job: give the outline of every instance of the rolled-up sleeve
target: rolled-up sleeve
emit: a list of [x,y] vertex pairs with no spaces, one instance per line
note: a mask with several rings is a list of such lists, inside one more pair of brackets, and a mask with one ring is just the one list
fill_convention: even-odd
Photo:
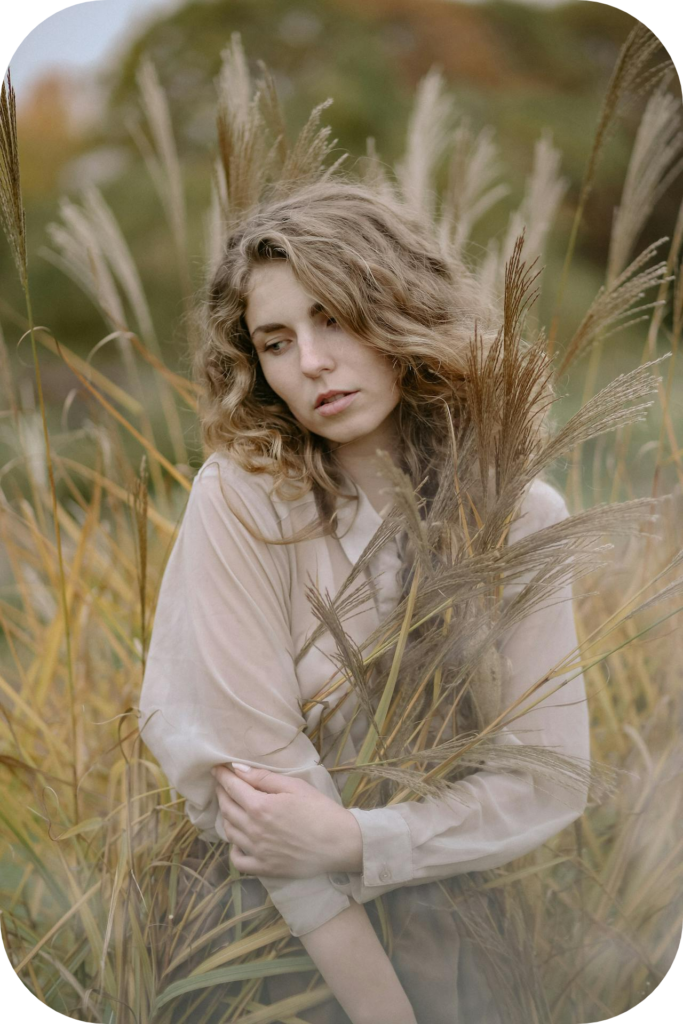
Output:
[[[142,738],[164,771],[172,787],[185,798],[186,813],[207,841],[226,840],[210,768],[225,762],[238,761],[301,778],[339,803],[342,798],[306,734],[293,655],[289,596],[290,574],[287,548],[253,538],[232,509],[254,529],[267,537],[281,536],[279,519],[260,482],[223,459],[206,463],[195,477],[182,523],[161,583],[140,701]],[[260,877],[274,904],[295,936],[311,932],[351,904],[324,873],[308,878]]]
[[[363,844],[363,870],[355,873],[332,873],[330,877],[337,890],[363,903],[402,885],[413,885],[458,874],[501,866],[537,848],[583,814],[589,790],[575,777],[570,785],[559,784],[527,770],[504,771],[485,768],[453,784],[448,794],[371,809],[352,808],[360,826]],[[578,646],[570,582],[565,584],[510,628],[498,647],[508,667],[503,686],[501,711],[511,704]],[[495,744],[545,746],[560,754],[583,759],[587,768],[590,756],[589,719],[583,674],[571,669],[549,680],[521,706],[543,699],[495,736]],[[567,505],[557,490],[543,481],[535,481],[522,505],[522,514],[510,530],[510,542],[568,517]],[[506,605],[524,586],[528,579],[505,586],[502,603]]]

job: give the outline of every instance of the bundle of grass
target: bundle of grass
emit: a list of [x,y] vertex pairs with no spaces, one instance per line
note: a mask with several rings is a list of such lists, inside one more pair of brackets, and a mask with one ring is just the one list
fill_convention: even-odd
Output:
[[[421,489],[391,464],[393,507],[333,601],[311,586],[308,596],[324,630],[335,639],[339,664],[372,723],[355,765],[344,765],[346,805],[372,807],[442,795],[483,766],[502,772],[527,771],[545,784],[588,795],[589,808],[574,830],[508,866],[439,883],[511,1020],[569,1021],[622,1013],[658,984],[674,956],[680,925],[676,822],[680,820],[680,631],[646,646],[657,626],[677,614],[682,581],[669,576],[681,561],[674,504],[647,497],[598,505],[512,544],[506,541],[526,487],[571,452],[578,472],[585,441],[619,430],[613,480],[629,483],[628,431],[659,393],[664,417],[654,478],[668,462],[681,469],[670,400],[653,358],[608,384],[554,432],[545,422],[556,380],[542,331],[533,343],[523,340],[547,224],[538,201],[550,215],[563,189],[548,139],[539,149],[525,205],[503,245],[480,268],[480,282],[501,306],[500,328],[492,338],[472,334],[466,399],[460,411],[443,408],[443,450]],[[163,364],[140,280],[112,215],[97,192],[62,208],[63,222],[51,230],[57,259],[97,303],[129,375],[129,391],[117,385],[32,323],[11,81],[1,96],[1,210],[27,299],[48,473],[35,472],[26,407],[13,400],[7,437],[16,445],[17,459],[2,471],[0,528],[13,588],[12,600],[0,600],[0,624],[4,634],[0,750],[4,787],[0,881],[3,942],[16,970],[35,996],[60,1012],[93,1022],[293,1022],[331,995],[270,901],[254,903],[219,844],[197,859],[194,828],[139,738],[136,711],[157,587],[190,483],[176,408],[196,410],[197,388]],[[268,74],[254,92],[239,39],[226,52],[219,108],[219,150],[206,262],[213,265],[225,227],[271,185],[336,173],[319,107],[293,147],[286,146],[280,108]],[[473,142],[462,124],[453,130],[449,191],[439,206],[433,185],[451,112],[439,76],[430,75],[420,90],[404,159],[393,177],[370,146],[359,172],[382,192],[398,193],[431,218],[443,243],[462,249],[479,214],[502,195],[475,171],[493,143],[486,133]],[[608,282],[565,351],[561,370],[590,347],[601,352],[607,329],[646,307],[634,307],[647,288],[658,287],[646,350],[652,357],[670,282],[674,280],[672,348],[681,331],[680,217],[667,261],[643,270],[655,246],[625,266],[635,228],[620,227]],[[510,706],[502,706],[500,637],[543,601],[571,583],[575,589],[582,644]],[[581,671],[589,687],[595,758],[587,763],[533,745],[505,743],[508,728]],[[91,402],[90,462],[70,458],[49,446],[36,341],[65,360]],[[361,649],[348,638],[342,621],[367,591],[356,583],[374,551],[402,529],[408,538],[403,598]],[[149,66],[140,76],[152,141],[137,133],[162,197],[179,259],[183,261],[182,189],[163,95]],[[622,52],[607,97],[571,240],[572,249],[601,146],[629,84],[641,80],[657,41],[639,25]],[[159,450],[138,375],[141,365],[153,368],[175,462]],[[301,992],[278,1005],[263,1001],[264,980],[283,974],[302,976]],[[2,344],[1,370],[8,396],[17,394]],[[517,586],[516,598],[502,612],[499,598],[504,585]],[[26,466],[30,500],[21,491],[21,467]],[[654,830],[650,808],[667,808]],[[667,180],[662,164],[649,195]],[[647,532],[657,506],[659,536]]]

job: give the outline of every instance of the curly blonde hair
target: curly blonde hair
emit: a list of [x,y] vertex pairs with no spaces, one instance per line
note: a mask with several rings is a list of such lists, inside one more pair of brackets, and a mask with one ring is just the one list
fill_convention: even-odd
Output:
[[244,318],[251,271],[260,263],[285,258],[304,289],[319,300],[342,327],[392,359],[399,373],[398,421],[402,467],[415,487],[438,478],[448,436],[448,414],[456,424],[466,399],[467,352],[475,332],[485,350],[492,343],[501,322],[501,311],[482,300],[476,277],[460,257],[444,251],[433,233],[398,198],[337,175],[336,180],[318,181],[284,191],[282,185],[248,212],[229,235],[201,306],[201,343],[193,356],[193,377],[200,387],[199,413],[204,443],[211,451],[227,451],[249,473],[270,472],[276,496],[298,497],[312,489],[317,499],[323,527],[329,527],[333,499],[343,493],[335,455],[325,439],[301,425],[266,382]]

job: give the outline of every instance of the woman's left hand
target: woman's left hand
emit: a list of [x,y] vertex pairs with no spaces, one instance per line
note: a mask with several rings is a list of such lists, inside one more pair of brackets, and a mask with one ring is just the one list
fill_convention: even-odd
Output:
[[248,874],[287,877],[311,877],[323,872],[360,870],[362,865],[362,838],[356,818],[347,809],[303,780],[266,770],[253,768],[247,772],[221,765],[211,770],[217,783],[217,794],[226,837],[231,844],[230,861],[239,872]]

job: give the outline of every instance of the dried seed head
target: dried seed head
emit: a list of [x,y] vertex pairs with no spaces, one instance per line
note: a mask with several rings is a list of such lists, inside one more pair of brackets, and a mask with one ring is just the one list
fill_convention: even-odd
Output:
[[27,262],[25,216],[23,208],[21,190],[16,117],[16,97],[11,82],[11,76],[8,68],[6,80],[2,84],[0,95],[0,217],[23,287],[27,285]]

